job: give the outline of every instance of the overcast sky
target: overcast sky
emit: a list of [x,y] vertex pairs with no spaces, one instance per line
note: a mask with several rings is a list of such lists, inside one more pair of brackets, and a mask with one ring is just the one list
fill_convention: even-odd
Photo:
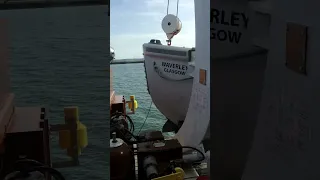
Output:
[[[138,58],[142,58],[142,44],[150,41],[150,39],[160,39],[164,45],[166,38],[166,34],[162,31],[161,22],[167,12],[167,0],[111,0],[110,11],[111,9],[110,34],[110,43],[116,52],[116,59]],[[194,11],[194,0],[180,0],[179,5],[179,12],[178,16],[182,23],[182,29],[180,33],[172,39],[172,45],[175,46],[195,47],[195,34]],[[169,10],[169,14],[176,14],[177,0],[170,0]]]

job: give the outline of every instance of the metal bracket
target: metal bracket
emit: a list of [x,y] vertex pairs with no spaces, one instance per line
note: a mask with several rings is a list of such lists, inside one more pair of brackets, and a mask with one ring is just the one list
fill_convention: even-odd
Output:
[[78,154],[77,149],[78,145],[77,136],[78,136],[77,131],[77,126],[76,119],[74,118],[68,118],[68,121],[65,122],[65,124],[60,124],[50,125],[47,120],[45,116],[46,116],[44,107],[41,110],[41,115],[42,122],[40,122],[40,128],[43,128],[44,134],[44,142],[47,147],[51,147],[50,146],[49,136],[50,132],[65,130],[70,130],[70,134],[72,150],[72,156],[70,160],[59,162],[51,162],[50,157],[50,149],[45,148],[45,151],[48,157],[46,157],[46,163],[51,164],[52,167],[57,168],[62,168],[67,167],[78,166],[79,164]]
[[206,78],[207,74],[207,71],[204,69],[200,69],[199,72],[199,83],[203,85],[206,85],[206,81],[207,77]]
[[307,70],[306,65],[307,59],[306,55],[307,53],[307,41],[308,29],[306,26],[298,24],[292,23],[287,23],[286,36],[286,63],[285,63],[287,68],[300,74],[308,75],[307,74]]

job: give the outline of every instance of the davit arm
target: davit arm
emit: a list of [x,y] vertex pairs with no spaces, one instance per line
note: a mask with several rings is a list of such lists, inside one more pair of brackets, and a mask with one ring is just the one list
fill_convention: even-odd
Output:
[[[196,55],[195,70],[192,93],[187,115],[185,120],[182,126],[176,135],[176,137],[179,141],[182,146],[189,146],[198,148],[202,146],[202,142],[204,138],[208,128],[210,120],[210,53],[210,21],[209,17],[210,11],[210,0],[206,0],[198,1],[195,0],[194,3],[195,10],[196,44]],[[188,161],[198,157],[186,155],[184,159]],[[208,159],[210,153],[206,153]]]

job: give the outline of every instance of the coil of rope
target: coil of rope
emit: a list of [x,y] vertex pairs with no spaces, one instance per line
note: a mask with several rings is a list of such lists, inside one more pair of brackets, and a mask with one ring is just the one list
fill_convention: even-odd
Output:
[[114,132],[120,136],[120,138],[124,140],[125,142],[130,144],[136,142],[131,140],[136,138],[137,137],[133,134],[135,129],[134,124],[130,116],[124,114],[120,112],[116,112],[111,115],[110,124],[110,128],[111,128],[110,132],[111,134]]

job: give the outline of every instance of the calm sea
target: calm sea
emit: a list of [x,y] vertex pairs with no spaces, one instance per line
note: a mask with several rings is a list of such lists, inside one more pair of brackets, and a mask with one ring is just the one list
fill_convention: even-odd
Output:
[[135,97],[138,102],[138,108],[136,113],[131,116],[135,122],[135,128],[138,133],[140,130],[152,129],[161,130],[166,120],[166,119],[158,110],[154,105],[149,94],[148,94],[146,78],[145,77],[145,72],[143,64],[121,64],[119,65],[111,65],[112,70],[113,74],[114,88],[118,94],[123,95],[128,98],[131,95],[135,95]]
[[[10,54],[12,81],[12,89],[16,96],[16,105],[21,106],[36,106],[43,105],[50,108],[50,123],[56,123],[63,122],[63,107],[75,105],[79,107],[81,121],[88,127],[89,145],[83,151],[80,161],[81,165],[77,167],[58,169],[69,179],[85,180],[92,179],[109,179],[108,149],[109,143],[109,101],[109,73],[108,69],[109,39],[109,25],[106,6],[98,7],[58,8],[52,9],[20,10],[0,12],[0,19],[7,19],[10,25]],[[140,107],[132,117],[138,130],[144,121],[150,105],[151,99],[147,92],[143,64],[132,64],[128,65],[113,65],[114,85],[117,93],[127,96],[135,95]],[[148,119],[142,129],[149,128],[160,129],[165,122],[164,118],[152,104]],[[65,157],[65,152],[59,149],[56,142],[57,138],[53,137],[53,160],[57,161]]]

